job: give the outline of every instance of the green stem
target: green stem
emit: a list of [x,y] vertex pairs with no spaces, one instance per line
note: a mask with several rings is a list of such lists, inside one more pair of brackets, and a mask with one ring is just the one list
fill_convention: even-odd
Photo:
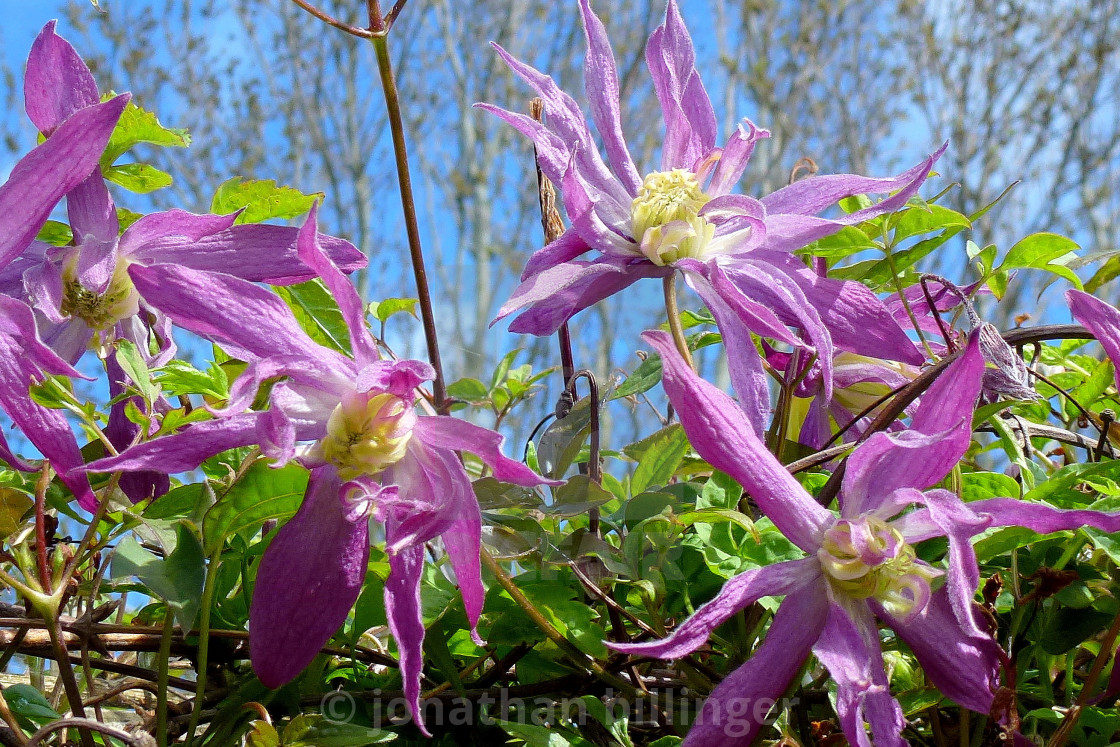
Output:
[[934,358],[933,350],[929,344],[904,292],[900,276],[891,250],[891,246],[888,242],[884,249],[885,256],[891,271],[893,281],[901,302],[925,350],[928,357]]
[[199,625],[199,635],[195,699],[187,731],[187,746],[193,744],[195,734],[202,714],[207,676],[209,635],[211,611],[216,584],[216,580],[221,552],[220,548],[210,556],[201,602]]
[[448,401],[438,344],[437,333],[418,225],[415,202],[409,169],[405,133],[398,92],[389,53],[387,27],[374,33],[372,40],[375,50],[392,138],[401,201],[412,264],[430,362],[435,372],[433,387],[434,406],[439,414],[447,414]]
[[689,367],[695,370],[695,365],[680,322],[680,316],[676,296],[675,273],[666,276],[663,280],[663,289],[669,327],[678,351]]

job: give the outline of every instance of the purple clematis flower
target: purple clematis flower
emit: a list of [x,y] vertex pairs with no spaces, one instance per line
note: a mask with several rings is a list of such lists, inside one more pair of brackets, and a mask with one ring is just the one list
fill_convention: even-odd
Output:
[[[884,621],[913,650],[931,682],[961,706],[983,713],[991,712],[999,684],[998,670],[1004,654],[972,610],[980,573],[970,538],[990,527],[1017,525],[1043,533],[1089,525],[1113,532],[1120,530],[1120,515],[1084,510],[1064,510],[1002,497],[965,503],[948,490],[932,489],[962,457],[970,443],[972,410],[979,395],[985,366],[977,336],[925,395],[908,432],[871,435],[849,458],[839,498],[839,516],[819,505],[764,447],[743,415],[727,395],[697,377],[680,358],[667,334],[647,331],[646,337],[663,355],[665,387],[697,452],[715,467],[735,477],[780,530],[809,556],[741,573],[665,639],[648,643],[608,645],[623,652],[669,659],[681,657],[699,648],[718,625],[761,597],[785,595],[764,642],[751,659],[729,675],[710,696],[685,742],[688,747],[750,745],[761,725],[755,721],[743,734],[742,699],[777,698],[786,688],[811,650],[837,683],[837,714],[850,743],[871,746],[866,721],[878,747],[906,744],[901,735],[905,723],[900,706],[891,695],[883,664],[876,619]],[[917,559],[914,544],[940,535],[949,538],[948,569],[943,571]]]
[[[501,454],[502,435],[448,416],[416,416],[417,387],[434,376],[430,365],[419,361],[382,361],[365,325],[360,297],[319,245],[314,207],[299,236],[299,257],[327,283],[349,326],[353,359],[311,341],[279,297],[244,280],[170,265],[134,266],[128,271],[137,288],[177,324],[216,342],[251,362],[232,388],[229,404],[218,420],[196,424],[179,433],[140,444],[117,457],[92,463],[93,472],[159,467],[169,473],[192,469],[213,454],[238,446],[257,445],[280,465],[294,458],[312,471],[304,502],[297,515],[280,530],[263,556],[250,612],[251,659],[261,682],[275,688],[291,680],[310,662],[343,621],[358,596],[365,577],[369,548],[368,522],[371,517],[384,523],[391,571],[385,587],[385,604],[391,630],[397,641],[406,696],[417,721],[424,630],[419,597],[424,544],[441,536],[458,581],[472,629],[477,623],[484,600],[479,565],[481,513],[468,476],[455,451],[476,453],[498,479],[524,486],[555,484]],[[266,411],[246,411],[264,381],[277,379]]]
[[[121,233],[115,206],[99,169],[69,191],[66,202],[75,245],[57,248],[34,242],[15,263],[0,262],[0,293],[26,298],[45,318],[43,336],[61,356],[74,364],[94,339],[103,344],[117,337],[132,340],[146,356],[149,349],[149,326],[153,327],[163,350],[148,362],[158,366],[170,359],[174,352],[166,322],[134,287],[126,270],[132,264],[172,263],[278,285],[306,281],[315,276],[296,257],[296,228],[268,225],[234,225],[237,215],[195,215],[178,209],[145,216]],[[99,102],[96,80],[76,50],[56,32],[53,20],[39,33],[29,55],[25,85],[25,102],[28,116],[41,132],[49,136],[67,119]],[[365,256],[347,241],[324,235],[319,239],[338,266],[349,272],[365,266]]]
[[1109,304],[1085,292],[1073,289],[1066,291],[1066,299],[1074,318],[1092,332],[1114,364],[1117,385],[1120,389],[1120,311]]
[[[723,147],[716,147],[716,115],[695,66],[695,53],[675,0],[669,0],[665,21],[650,37],[645,55],[667,127],[659,170],[641,176],[627,148],[620,119],[618,72],[602,22],[591,11],[589,0],[579,0],[588,46],[585,68],[586,96],[608,159],[602,160],[590,129],[576,102],[548,77],[496,47],[501,57],[544,99],[547,123],[488,104],[481,104],[534,141],[542,171],[561,187],[571,229],[529,259],[519,285],[497,317],[518,314],[509,330],[539,335],[551,334],[576,313],[645,277],[664,277],[679,270],[715,316],[732,360],[732,382],[743,401],[756,403],[750,420],[759,433],[767,417],[766,380],[750,331],[799,347],[812,347],[827,370],[831,365],[834,346],[869,356],[919,364],[924,359],[873,293],[859,283],[821,278],[791,253],[842,228],[902,207],[920,187],[943,148],[913,168],[893,178],[836,175],[805,178],[760,200],[732,193],[758,140],[770,135],[745,119]],[[818,215],[848,195],[894,192],[890,197],[870,207],[833,219]],[[591,260],[578,258],[591,249],[601,253]],[[831,377],[826,370],[824,380],[830,392]]]

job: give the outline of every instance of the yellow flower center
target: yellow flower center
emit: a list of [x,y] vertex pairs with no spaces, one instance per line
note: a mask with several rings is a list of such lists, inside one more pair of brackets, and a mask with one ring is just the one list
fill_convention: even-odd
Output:
[[138,313],[140,296],[126,271],[130,263],[125,258],[119,259],[108,286],[104,292],[99,293],[83,286],[79,280],[77,270],[78,256],[75,252],[65,263],[62,271],[63,293],[60,310],[64,315],[80,318],[94,331],[101,332],[109,330],[119,322]]
[[941,573],[917,561],[915,552],[898,531],[876,517],[864,516],[857,520],[840,520],[826,532],[817,556],[834,590],[856,599],[875,598],[891,615],[906,618],[922,612],[930,596],[930,581]]
[[646,177],[631,207],[632,235],[639,241],[642,254],[656,264],[662,266],[683,258],[701,258],[714,235],[716,227],[698,214],[710,199],[702,190],[695,174],[682,168],[665,172],[654,172]]
[[363,475],[373,475],[398,462],[404,456],[417,417],[411,405],[393,394],[384,392],[375,394],[356,394],[349,397],[337,406],[328,419],[327,434],[316,447],[322,460],[335,464],[342,480],[351,480]]

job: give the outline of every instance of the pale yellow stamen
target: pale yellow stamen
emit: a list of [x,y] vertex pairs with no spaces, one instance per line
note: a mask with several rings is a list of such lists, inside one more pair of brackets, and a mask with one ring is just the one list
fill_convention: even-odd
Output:
[[363,475],[374,475],[399,461],[405,454],[417,417],[411,405],[393,394],[383,392],[375,395],[356,394],[340,403],[328,418],[327,434],[317,445],[318,456],[324,461],[335,464],[342,480],[351,480]]
[[82,319],[92,329],[97,332],[107,331],[121,321],[138,313],[140,297],[127,272],[129,262],[123,258],[118,261],[107,288],[102,294],[86,288],[78,280],[76,252],[65,264],[62,271],[63,293],[60,310],[65,315]]
[[683,258],[701,258],[714,236],[716,227],[698,214],[710,199],[703,191],[694,173],[679,168],[669,171],[652,173],[646,177],[631,207],[632,234],[639,243],[642,254],[658,265],[666,265]]
[[[874,598],[891,614],[905,618],[918,613],[925,607],[931,593],[929,583],[939,572],[917,561],[915,552],[898,531],[874,516],[865,516],[856,521],[841,520],[826,532],[817,556],[834,590],[856,599]],[[865,546],[860,548],[852,535],[863,536]]]

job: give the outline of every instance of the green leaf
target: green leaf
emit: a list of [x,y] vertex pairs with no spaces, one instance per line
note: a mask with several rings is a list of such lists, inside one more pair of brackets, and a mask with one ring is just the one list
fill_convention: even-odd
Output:
[[209,369],[204,372],[197,369],[185,361],[175,359],[153,372],[162,389],[172,396],[198,394],[214,398],[216,400],[226,400],[229,395],[229,383],[225,372],[221,366],[211,362]]
[[288,747],[363,747],[390,742],[397,738],[397,734],[357,724],[330,720],[318,714],[302,714],[292,719],[283,730],[283,746]]
[[159,396],[159,387],[152,382],[152,378],[147,365],[133,341],[118,338],[115,343],[117,362],[136,388],[148,403],[154,402]]
[[625,447],[622,451],[639,463],[631,479],[631,493],[636,494],[643,492],[651,485],[664,485],[668,483],[690,449],[690,445],[682,427],[679,423],[675,423],[636,443]]
[[69,226],[58,221],[48,220],[43,226],[36,237],[37,240],[54,246],[67,246],[73,239],[73,235]]
[[617,399],[643,393],[657,385],[661,381],[663,364],[659,355],[651,354],[635,369],[625,381],[616,388],[610,399]]
[[281,747],[280,737],[273,726],[267,722],[262,720],[255,720],[249,723],[249,730],[245,735],[245,747]]
[[1091,636],[1100,631],[1113,620],[1115,614],[1089,609],[1076,609],[1061,607],[1052,613],[1043,631],[1040,644],[1044,651],[1053,655],[1060,655],[1069,651]]
[[513,737],[522,741],[528,747],[595,747],[594,743],[572,733],[530,723],[521,723],[495,720],[496,724]]
[[189,631],[193,626],[198,612],[206,574],[205,561],[200,542],[185,521],[176,523],[176,541],[174,550],[165,558],[160,558],[143,548],[131,535],[119,542],[111,564],[114,578],[135,576],[155,595],[160,597],[168,604],[182,628]]
[[316,200],[324,197],[323,193],[305,194],[294,188],[277,185],[274,180],[244,180],[240,177],[234,177],[220,184],[211,202],[210,212],[218,214],[228,214],[244,208],[236,220],[236,224],[257,223],[269,220],[293,218],[307,213]]
[[960,229],[971,228],[972,224],[966,216],[958,212],[937,204],[930,204],[924,207],[911,207],[902,214],[896,226],[893,236],[896,243],[906,238],[917,235],[931,232],[939,229],[954,228]]
[[591,481],[587,475],[574,475],[563,485],[555,489],[553,499],[550,505],[543,510],[550,515],[564,517],[572,517],[585,514],[591,509],[602,505],[614,499],[613,495],[597,484]]
[[1089,293],[1094,293],[1104,285],[1120,275],[1120,253],[1117,253],[1109,259],[1099,268],[1085,285],[1084,290]]
[[469,402],[476,403],[485,402],[489,400],[489,391],[486,385],[478,379],[472,378],[464,378],[450,384],[447,388],[447,393],[452,397]]
[[584,442],[590,433],[590,398],[586,397],[577,401],[566,416],[553,422],[541,436],[538,447],[538,461],[546,476],[556,479],[561,478],[577,457]]
[[1069,268],[1064,265],[1077,258],[1076,251],[1081,247],[1071,239],[1057,234],[1042,232],[1025,237],[1011,247],[1000,266],[1003,270],[1019,268],[1042,269],[1067,279],[1078,288],[1082,287],[1081,281]]
[[412,298],[390,298],[377,302],[371,302],[368,307],[368,312],[384,324],[392,316],[399,313],[406,313],[416,317],[416,313],[415,309],[419,300]]
[[163,127],[154,113],[147,111],[130,101],[126,106],[114,129],[100,163],[103,169],[107,169],[123,154],[138,144],[145,143],[166,147],[186,147],[192,142],[187,130]]
[[235,533],[258,527],[266,520],[287,518],[295,513],[306,490],[309,474],[302,466],[292,464],[276,469],[270,467],[267,461],[261,460],[253,464],[249,469],[207,513],[203,525],[203,533],[206,552],[209,556],[220,549],[227,537]]
[[274,287],[275,291],[289,306],[300,325],[313,340],[325,346],[347,354],[351,353],[349,329],[337,303],[321,279],[316,278],[307,282],[286,286]]
[[838,231],[809,245],[803,252],[807,254],[832,260],[837,260],[878,246],[874,240],[856,226],[845,226]]
[[171,175],[149,164],[141,163],[131,163],[107,167],[103,172],[105,179],[118,185],[134,193],[145,194],[170,186],[174,181]]
[[35,688],[27,684],[15,684],[3,687],[3,695],[10,709],[22,725],[29,726],[33,730],[37,727],[63,717],[55,711],[46,697]]
[[25,492],[9,487],[0,487],[0,540],[6,539],[20,527],[22,518],[34,504],[32,498]]

